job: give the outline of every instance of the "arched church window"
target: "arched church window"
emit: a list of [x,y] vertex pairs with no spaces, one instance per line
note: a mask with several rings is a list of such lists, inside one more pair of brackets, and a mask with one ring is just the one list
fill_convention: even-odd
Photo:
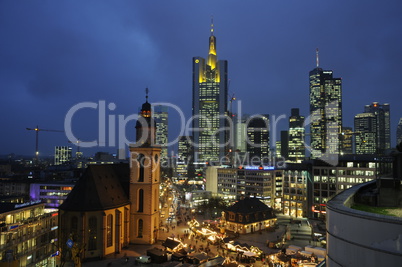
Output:
[[94,216],[93,216],[89,218],[88,227],[88,232],[89,230],[88,237],[88,250],[96,250],[97,248],[97,218]]
[[139,219],[138,224],[138,238],[142,238],[143,236],[143,220],[141,219]]
[[113,215],[109,214],[107,217],[106,233],[107,247],[108,247],[112,246],[113,242]]
[[138,181],[140,182],[144,182],[144,172],[145,156],[143,154],[139,154],[138,158],[139,168],[139,177]]
[[139,189],[138,198],[138,212],[143,212],[144,206],[144,191],[143,189]]

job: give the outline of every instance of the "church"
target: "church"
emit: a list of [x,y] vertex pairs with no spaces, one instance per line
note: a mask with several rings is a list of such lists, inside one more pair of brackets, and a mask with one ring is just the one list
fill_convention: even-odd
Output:
[[107,255],[121,252],[122,248],[132,244],[154,244],[158,239],[159,222],[160,153],[162,149],[155,144],[155,124],[152,114],[152,108],[146,95],[146,101],[142,106],[136,125],[136,143],[130,146],[130,164],[98,165],[89,165],[85,172],[59,209],[59,230],[60,246],[62,250],[62,258],[77,261],[94,258],[102,258]]

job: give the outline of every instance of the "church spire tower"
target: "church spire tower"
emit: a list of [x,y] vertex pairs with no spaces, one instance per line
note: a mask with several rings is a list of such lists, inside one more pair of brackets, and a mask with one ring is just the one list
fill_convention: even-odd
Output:
[[155,124],[152,114],[152,107],[148,100],[148,95],[149,91],[147,87],[146,92],[146,101],[142,106],[136,125],[136,143],[130,146],[130,199],[131,203],[130,226],[130,243],[137,244],[152,244],[156,242],[159,228],[159,197],[160,175],[160,156],[161,148],[155,144]]

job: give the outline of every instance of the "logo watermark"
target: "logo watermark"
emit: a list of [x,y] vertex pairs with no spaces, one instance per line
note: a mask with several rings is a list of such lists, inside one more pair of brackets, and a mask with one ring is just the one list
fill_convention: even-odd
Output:
[[[268,119],[266,115],[254,114],[243,121],[241,113],[234,117],[230,114],[219,114],[212,116],[201,114],[187,118],[180,107],[172,103],[156,102],[150,106],[164,106],[169,108],[169,113],[173,112],[178,115],[179,128],[174,130],[179,134],[162,146],[171,148],[179,143],[179,139],[185,137],[187,143],[195,150],[194,161],[201,155],[197,151],[209,145],[228,152],[215,161],[220,164],[246,165],[271,164],[275,166],[283,165],[287,160],[280,156],[272,155],[271,144],[276,144],[277,134],[280,130],[280,121],[288,119],[286,114],[277,115],[271,114]],[[147,142],[152,146],[158,145],[154,136],[156,131],[155,126],[138,114],[113,114],[117,106],[112,102],[108,103],[104,99],[97,102],[81,102],[71,107],[66,114],[64,122],[64,130],[69,141],[76,144],[79,139],[79,146],[85,148],[100,147],[117,148],[119,152],[119,157],[124,157],[126,148],[139,146]],[[326,106],[324,111],[320,110],[314,112],[304,120],[303,126],[304,130],[301,134],[305,150],[311,154],[314,158],[318,158],[332,165],[337,165],[340,150],[338,114],[338,102],[332,102]],[[98,122],[97,137],[88,141],[80,139],[73,133],[78,130],[73,128],[73,122],[79,115],[88,110],[97,110],[97,116],[94,121]],[[236,152],[235,141],[242,138],[248,147],[265,148],[269,152],[267,157],[250,156]],[[271,143],[264,143],[253,141],[248,134],[243,132],[239,133],[237,128],[240,123],[246,128],[257,120],[262,121],[266,124],[253,127],[255,132],[259,134],[266,134]],[[126,137],[126,131],[128,123],[135,123],[141,130],[141,136],[137,136],[135,142]],[[319,127],[325,127],[325,137],[320,140],[325,140],[325,144],[317,145],[314,133],[315,129],[323,130]],[[311,134],[312,144],[306,144],[306,130],[309,126],[312,130]],[[237,101],[237,110],[241,112],[241,101]],[[158,164],[166,163],[166,159],[158,159]],[[135,136],[133,128],[131,136]],[[152,162],[150,159],[144,162]],[[325,115],[324,119],[321,114]]]

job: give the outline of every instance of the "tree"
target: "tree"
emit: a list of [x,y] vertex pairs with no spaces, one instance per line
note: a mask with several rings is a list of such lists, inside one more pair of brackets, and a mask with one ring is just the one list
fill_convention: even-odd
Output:
[[198,208],[206,213],[206,217],[215,218],[220,216],[223,210],[224,211],[227,207],[228,206],[227,204],[222,198],[218,197],[212,197],[204,201]]

